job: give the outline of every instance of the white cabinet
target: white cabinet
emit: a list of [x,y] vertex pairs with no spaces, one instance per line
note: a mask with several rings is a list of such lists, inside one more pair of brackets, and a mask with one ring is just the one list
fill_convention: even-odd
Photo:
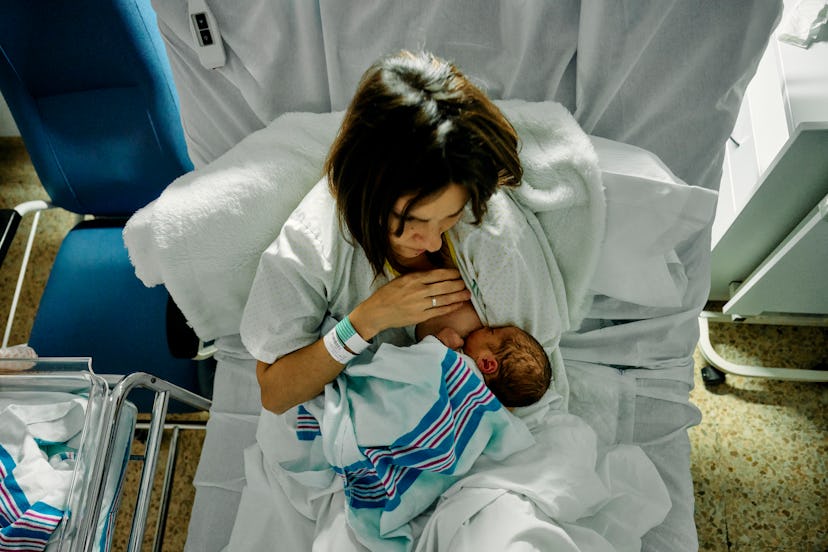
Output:
[[740,114],[727,148],[718,209],[713,228],[713,246],[711,258],[711,299],[728,301],[724,313],[746,316],[781,313],[828,314],[828,42],[819,42],[804,50],[773,38],[747,91]]

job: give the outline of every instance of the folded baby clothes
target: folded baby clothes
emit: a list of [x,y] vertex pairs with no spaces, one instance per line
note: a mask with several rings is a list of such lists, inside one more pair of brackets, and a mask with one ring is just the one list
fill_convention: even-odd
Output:
[[33,551],[44,550],[54,532],[64,517],[75,467],[75,445],[81,436],[84,420],[84,400],[78,396],[62,393],[5,393],[0,396],[0,549]]

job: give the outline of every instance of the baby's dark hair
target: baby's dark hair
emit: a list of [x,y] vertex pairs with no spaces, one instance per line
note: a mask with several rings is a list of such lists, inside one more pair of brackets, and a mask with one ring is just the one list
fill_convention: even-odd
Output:
[[552,374],[550,361],[541,344],[527,332],[516,328],[515,332],[504,340],[500,347],[494,353],[500,368],[487,380],[487,385],[502,404],[507,407],[519,407],[531,405],[539,400],[546,392],[551,384]]

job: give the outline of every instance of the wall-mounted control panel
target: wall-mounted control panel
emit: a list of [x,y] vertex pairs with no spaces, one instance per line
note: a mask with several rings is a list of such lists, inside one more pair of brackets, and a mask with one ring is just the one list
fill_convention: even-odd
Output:
[[213,14],[205,0],[188,0],[188,12],[191,32],[196,50],[201,64],[208,69],[213,69],[223,66],[227,60],[219,27]]

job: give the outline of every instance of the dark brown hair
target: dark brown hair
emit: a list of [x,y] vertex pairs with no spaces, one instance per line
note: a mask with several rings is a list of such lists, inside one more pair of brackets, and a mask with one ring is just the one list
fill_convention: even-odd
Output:
[[477,225],[486,211],[486,203],[499,185],[519,185],[523,171],[518,156],[518,140],[515,130],[497,107],[452,64],[430,54],[404,51],[378,61],[366,71],[348,108],[336,139],[324,164],[331,191],[336,199],[340,220],[364,251],[376,275],[381,273],[386,260],[393,260],[389,240],[390,231],[402,235],[403,225],[390,229],[389,216],[396,202],[401,196],[412,195],[402,219],[420,202],[433,197],[451,183],[461,185],[468,191],[471,209]]
[[486,380],[487,385],[502,404],[507,407],[518,407],[531,405],[539,400],[547,391],[551,383],[552,375],[550,361],[542,346],[534,337],[516,327],[517,331],[505,338],[498,350],[493,352],[498,362],[498,371]]

